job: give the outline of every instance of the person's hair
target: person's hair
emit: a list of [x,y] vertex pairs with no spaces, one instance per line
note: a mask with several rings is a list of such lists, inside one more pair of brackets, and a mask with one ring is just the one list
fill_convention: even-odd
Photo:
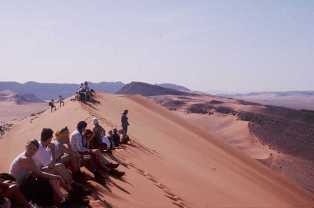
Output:
[[33,144],[32,145],[36,146],[37,150],[39,148],[39,144],[38,140],[34,139],[33,139],[29,141],[28,141],[27,145]]
[[117,133],[118,131],[115,127],[113,130],[114,133]]
[[49,128],[43,128],[41,134],[41,141],[46,141],[52,138],[53,136],[53,130]]
[[55,136],[58,138],[56,139],[60,138],[61,134],[66,132],[70,132],[69,131],[68,127],[65,127],[61,129],[55,133]]
[[127,108],[126,110],[124,110],[123,114],[127,114],[128,112]]
[[[85,134],[86,139],[93,139],[94,134],[93,131],[89,130],[91,129],[86,129]],[[87,138],[88,137],[90,138]]]
[[84,121],[80,121],[77,125],[77,129],[81,132],[83,129],[84,127],[85,129],[87,127],[87,123]]
[[69,131],[68,127],[66,127],[62,128],[59,132],[61,133],[68,132]]
[[89,129],[86,129],[85,134],[86,135],[92,135],[93,133],[94,132]]

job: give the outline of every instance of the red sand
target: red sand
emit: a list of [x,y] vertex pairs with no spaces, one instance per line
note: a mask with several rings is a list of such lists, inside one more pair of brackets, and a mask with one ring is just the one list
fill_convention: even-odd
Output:
[[120,113],[127,108],[130,112],[130,135],[133,144],[115,152],[114,156],[123,162],[126,167],[120,168],[127,172],[123,180],[112,179],[105,187],[99,184],[92,183],[98,193],[91,197],[93,207],[192,207],[232,207],[239,208],[252,207],[279,208],[294,207],[298,208],[314,206],[314,201],[309,195],[287,180],[244,154],[236,151],[213,139],[203,129],[198,129],[180,117],[162,107],[142,97],[136,96],[117,96],[105,94],[100,94],[96,97],[101,103],[91,107],[75,102],[67,102],[65,107],[53,113],[45,112],[30,123],[27,119],[17,124],[0,142],[0,171],[7,171],[11,160],[20,152],[28,139],[38,138],[41,128],[46,127],[57,129],[67,125],[72,131],[78,120],[89,120],[95,115],[100,118],[106,129],[113,127],[119,127]]

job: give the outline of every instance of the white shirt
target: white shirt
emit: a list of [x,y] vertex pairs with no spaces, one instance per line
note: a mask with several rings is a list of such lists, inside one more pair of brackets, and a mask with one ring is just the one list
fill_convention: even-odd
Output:
[[107,136],[103,136],[101,140],[102,140],[102,143],[107,145],[107,149],[110,149],[111,147],[111,143],[108,137]]
[[17,156],[13,161],[10,166],[10,170],[9,173],[16,178],[18,184],[22,184],[23,180],[29,175],[29,171],[23,167],[20,163],[20,160],[23,158],[25,158],[25,152],[23,152]]
[[71,147],[74,151],[79,152],[85,152],[89,150],[87,148],[83,146],[83,137],[79,131],[77,130],[76,130],[71,134],[70,141]]
[[39,147],[35,155],[32,157],[36,164],[39,168],[46,166],[47,166],[53,161],[51,151],[49,151],[49,149],[42,146],[42,144],[39,144]]

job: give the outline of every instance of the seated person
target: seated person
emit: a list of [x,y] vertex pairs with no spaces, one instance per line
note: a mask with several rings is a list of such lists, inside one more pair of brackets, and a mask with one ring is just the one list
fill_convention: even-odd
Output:
[[98,119],[94,117],[92,120],[94,127],[93,129],[94,139],[95,148],[100,149],[104,149],[102,148],[103,142],[103,137],[104,137],[106,133],[104,128],[99,124],[99,120]]
[[70,143],[70,133],[67,127],[64,127],[59,131],[55,133],[55,137],[56,137],[52,143],[51,144],[50,148],[53,149],[54,154],[51,156],[55,159],[53,159],[55,162],[64,164],[66,167],[70,167],[70,168],[72,172],[73,176],[81,174],[80,173],[80,155],[78,154],[74,151],[72,151]]
[[110,162],[104,157],[99,149],[91,149],[87,148],[87,143],[85,137],[85,133],[87,125],[88,124],[84,121],[80,121],[77,125],[77,129],[72,133],[70,141],[71,147],[73,150],[81,154],[83,156],[93,158],[93,159],[100,169],[102,169],[109,173],[111,173],[115,175],[120,177],[124,175],[124,172],[120,172],[113,169],[117,168],[120,164],[114,164]]
[[64,204],[66,201],[65,196],[61,190],[60,184],[63,180],[61,176],[45,172],[40,170],[33,159],[33,157],[39,148],[39,144],[37,140],[30,140],[25,147],[25,152],[24,152],[17,156],[11,164],[10,170],[10,174],[16,179],[17,185],[19,185],[21,190],[28,200],[31,200],[36,203],[41,203],[41,205],[52,205],[49,203],[53,202],[60,205]]
[[128,143],[130,140],[127,134],[126,136],[123,129],[121,129],[120,131],[119,129],[120,140],[120,144],[128,144]]
[[42,129],[39,147],[38,150],[33,157],[33,161],[34,160],[37,167],[46,172],[54,174],[59,175],[63,178],[64,184],[63,183],[61,184],[67,191],[71,191],[71,185],[73,182],[72,178],[71,173],[62,163],[58,163],[56,162],[54,157],[55,153],[55,146],[51,143],[53,136],[53,130],[48,128],[43,128],[45,129]]
[[114,144],[115,147],[118,147],[120,144],[120,134],[119,136],[118,131],[115,127],[113,130],[112,140]]
[[112,148],[113,145],[112,144],[108,137],[104,136],[103,136],[101,145],[99,145],[97,140],[96,140],[93,132],[89,129],[87,129],[84,135],[87,142],[87,147],[90,149],[98,149],[106,152],[109,153]]
[[116,146],[113,139],[113,131],[111,129],[108,133],[109,135],[104,137],[106,138],[105,142],[108,143],[109,149],[109,150],[113,150]]
[[16,183],[14,178],[12,177],[13,178],[9,180],[5,178],[1,178],[0,176],[0,196],[7,198],[8,199],[2,199],[8,203],[12,204],[11,201],[15,203],[13,204],[16,206],[21,206],[26,208],[30,208],[32,207],[27,201],[25,197],[20,190]]

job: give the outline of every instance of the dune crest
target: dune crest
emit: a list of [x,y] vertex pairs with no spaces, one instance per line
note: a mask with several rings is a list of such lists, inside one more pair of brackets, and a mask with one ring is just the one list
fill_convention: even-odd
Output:
[[46,127],[58,129],[67,125],[72,131],[79,120],[90,122],[92,117],[97,116],[106,129],[119,126],[120,120],[120,113],[125,109],[129,109],[130,129],[131,144],[123,147],[114,152],[114,160],[121,162],[123,171],[126,171],[126,176],[121,180],[112,178],[105,184],[98,184],[92,181],[90,182],[96,191],[91,197],[91,207],[181,207],[239,207],[243,208],[248,207],[292,207],[309,208],[314,206],[313,200],[309,195],[281,176],[268,169],[258,162],[210,138],[206,131],[196,128],[177,115],[141,96],[121,96],[98,93],[96,98],[100,103],[93,105],[89,105],[68,101],[65,107],[53,113],[46,111],[30,123],[30,119],[26,119],[17,124],[0,142],[0,172],[7,171],[11,160],[20,152],[28,139],[38,138],[41,128]]

